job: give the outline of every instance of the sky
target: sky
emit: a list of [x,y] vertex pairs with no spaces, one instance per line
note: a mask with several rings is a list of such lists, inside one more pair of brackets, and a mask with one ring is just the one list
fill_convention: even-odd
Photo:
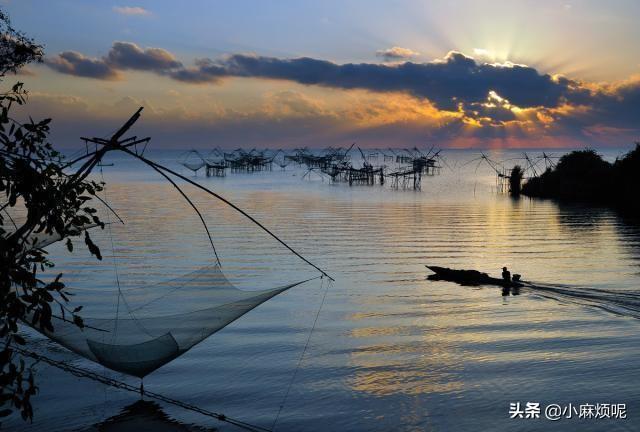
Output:
[[118,127],[140,106],[145,107],[135,133],[151,135],[155,146],[168,148],[259,147],[281,148],[341,146],[354,142],[367,147],[516,148],[630,147],[640,134],[640,25],[640,2],[623,0],[537,0],[429,0],[351,0],[295,1],[285,0],[183,1],[0,0],[0,6],[10,15],[14,26],[45,46],[45,60],[3,80],[4,87],[19,78],[31,92],[25,112],[36,118],[52,117],[52,141],[63,147],[80,146],[79,136],[104,136]]

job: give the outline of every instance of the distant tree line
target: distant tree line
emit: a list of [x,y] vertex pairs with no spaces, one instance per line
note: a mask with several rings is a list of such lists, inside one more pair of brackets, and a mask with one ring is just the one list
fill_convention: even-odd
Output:
[[583,202],[592,204],[613,206],[632,213],[640,214],[640,143],[636,143],[636,148],[612,163],[605,161],[595,150],[589,149],[574,151],[562,156],[555,168],[549,168],[542,175],[529,179],[522,187],[522,194],[531,197],[550,198]]

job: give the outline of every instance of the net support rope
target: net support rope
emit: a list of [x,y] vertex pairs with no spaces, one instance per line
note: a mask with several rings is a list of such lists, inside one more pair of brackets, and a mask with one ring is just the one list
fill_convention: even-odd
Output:
[[[317,270],[331,281],[336,280],[319,267],[300,254],[257,220],[239,207],[217,193],[165,166],[159,164],[144,157],[143,155],[135,153],[128,148],[122,146],[118,149],[140,160],[161,174],[174,185],[176,183],[171,180],[167,174],[169,174],[186,182],[223,202],[247,218],[306,263]],[[181,191],[182,196],[188,199],[185,194]]]
[[[329,287],[332,282],[332,278],[326,283],[321,302],[315,316],[312,326],[310,330],[305,344],[286,390],[271,428],[271,432],[275,431],[278,420],[288,398],[291,389],[296,379],[299,370],[302,365],[305,355],[307,351],[320,314],[325,302]],[[321,285],[324,281],[321,276]]]
[[[38,362],[42,362],[62,370],[78,377],[87,378],[115,388],[138,394],[140,394],[140,388],[116,379],[101,375],[95,372],[64,362],[52,359],[37,353],[17,347],[12,347],[13,350],[23,356],[31,358]],[[227,416],[223,414],[210,411],[194,405],[153,392],[144,391],[143,395],[153,399],[186,409],[215,419],[222,422],[228,423],[248,431],[257,432],[272,432],[272,430],[233,418]]]
[[[114,325],[114,334],[112,343],[114,342],[117,331],[118,317],[119,319],[120,299],[122,294],[117,261],[113,236],[111,225],[110,213],[109,213],[108,208],[106,212],[107,216],[107,223],[112,253],[112,259],[113,263],[115,280],[117,287],[118,291],[116,311],[116,317]],[[104,203],[105,207],[109,207],[108,200],[107,191],[106,186],[103,190],[104,196]],[[104,167],[100,166],[100,172],[102,183],[105,183],[103,168]]]

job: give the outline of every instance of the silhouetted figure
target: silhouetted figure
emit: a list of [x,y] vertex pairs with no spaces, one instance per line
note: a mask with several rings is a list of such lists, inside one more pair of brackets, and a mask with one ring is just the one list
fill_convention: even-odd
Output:
[[507,267],[503,267],[502,272],[502,277],[505,282],[505,283],[510,284],[511,282],[511,273],[508,271]]

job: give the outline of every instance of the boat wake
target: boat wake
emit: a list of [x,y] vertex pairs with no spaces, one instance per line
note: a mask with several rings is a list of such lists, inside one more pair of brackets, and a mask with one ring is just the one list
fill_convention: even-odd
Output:
[[560,301],[566,301],[592,307],[596,307],[614,314],[640,319],[640,293],[635,291],[615,290],[609,290],[567,285],[554,285],[531,283],[526,283],[525,287],[529,289],[533,293],[542,297],[548,298]]

